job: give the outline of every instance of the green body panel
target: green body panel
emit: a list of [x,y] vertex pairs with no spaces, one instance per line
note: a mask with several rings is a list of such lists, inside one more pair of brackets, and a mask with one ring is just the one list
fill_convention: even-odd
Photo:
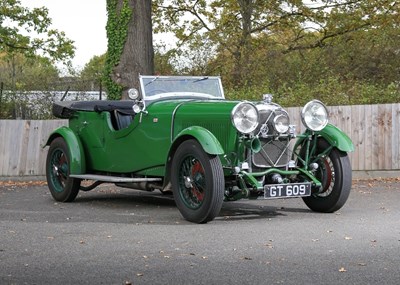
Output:
[[[140,114],[135,116],[132,123],[126,128],[119,130],[115,130],[111,123],[111,114],[107,112],[95,113],[97,112],[78,112],[78,116],[70,121],[70,125],[78,134],[81,139],[87,159],[87,164],[88,172],[93,171],[97,171],[119,173],[129,173],[165,164],[166,157],[170,144],[170,135],[171,113],[175,106],[167,106],[156,111],[157,116],[152,115],[151,109],[148,114]],[[81,126],[84,122],[88,122],[85,126]]]
[[84,150],[80,140],[73,131],[74,130],[64,126],[57,129],[51,133],[47,142],[46,141],[46,146],[50,145],[51,141],[58,137],[63,137],[67,144],[69,152],[70,158],[70,174],[84,174],[86,171],[86,162],[85,155],[83,151]]
[[315,133],[325,138],[332,146],[333,146],[344,152],[350,152],[354,151],[354,145],[351,139],[341,130],[335,126],[331,124],[329,124],[322,130]]
[[111,113],[106,111],[102,112],[80,111],[69,121],[71,130],[78,135],[85,153],[87,173],[99,172],[120,173],[136,173],[141,175],[158,176],[164,176],[166,172],[166,163],[172,146],[177,142],[188,137],[195,137],[208,153],[220,155],[229,151],[234,151],[237,133],[231,123],[230,114],[237,102],[223,101],[174,101],[170,100],[155,102],[147,106],[146,113],[136,115],[131,123],[127,128],[120,130],[114,130],[111,121]]
[[[176,112],[173,129],[174,139],[180,136],[182,131],[197,130],[203,129],[208,131],[208,135],[203,130],[199,135],[199,141],[207,152],[214,154],[230,153],[235,151],[237,146],[238,134],[231,121],[231,111],[238,102],[234,101],[225,101],[219,102],[213,101],[205,102],[189,102],[180,105]],[[205,143],[205,139],[209,139],[211,140]],[[200,139],[202,135],[204,144]],[[206,145],[210,143],[214,145]],[[208,151],[205,149],[211,149]],[[212,149],[216,149],[213,152]],[[213,138],[211,139],[210,134]]]

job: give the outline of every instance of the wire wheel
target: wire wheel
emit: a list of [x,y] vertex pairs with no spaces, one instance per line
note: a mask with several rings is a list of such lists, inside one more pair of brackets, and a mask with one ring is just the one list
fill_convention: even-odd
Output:
[[46,173],[47,183],[50,191],[53,197],[57,201],[64,202],[68,202],[73,201],[76,197],[79,191],[80,185],[80,179],[69,178],[69,165],[70,161],[68,149],[66,142],[63,138],[60,137],[55,139],[51,142],[46,161]]
[[315,154],[310,158],[315,161],[318,165],[315,175],[318,180],[322,183],[322,190],[318,193],[312,194],[311,196],[302,198],[306,205],[313,211],[329,213],[330,212],[334,212],[338,210],[344,205],[348,198],[350,193],[352,181],[352,171],[350,161],[347,153],[343,152],[336,148],[333,148],[328,154],[318,157],[319,154],[323,153],[326,149],[330,147],[329,143],[324,139],[320,138],[317,143],[317,148]]
[[176,204],[183,217],[189,221],[199,223],[205,223],[214,219],[222,207],[224,190],[224,176],[222,166],[218,156],[207,154],[196,140],[186,140],[178,148],[174,156],[171,167],[171,181]]
[[182,200],[188,208],[193,209],[198,209],[202,204],[204,200],[206,185],[204,169],[200,162],[192,156],[188,156],[182,161],[181,165],[178,178],[179,192]]

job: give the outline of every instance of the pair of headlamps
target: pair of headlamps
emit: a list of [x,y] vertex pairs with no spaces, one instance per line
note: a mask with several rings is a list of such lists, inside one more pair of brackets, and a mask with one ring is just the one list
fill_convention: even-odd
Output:
[[[232,123],[239,132],[245,134],[249,134],[255,131],[259,124],[259,115],[257,107],[253,104],[249,102],[241,102],[234,107],[231,114]],[[304,106],[301,112],[301,118],[304,125],[309,129],[313,131],[320,131],[328,124],[328,111],[325,105],[321,102],[317,100],[312,100]],[[273,126],[276,131],[281,134],[286,133],[289,129],[290,120],[286,112],[283,112],[275,116],[273,120]]]

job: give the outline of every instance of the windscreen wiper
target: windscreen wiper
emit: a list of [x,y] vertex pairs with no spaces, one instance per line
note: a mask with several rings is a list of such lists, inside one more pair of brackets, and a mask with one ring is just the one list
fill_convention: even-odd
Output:
[[143,86],[148,86],[149,85],[155,81],[160,77],[158,76],[157,76],[154,78],[146,84]]
[[202,81],[206,80],[210,77],[207,76],[203,77],[199,79],[193,81],[192,83],[195,83],[201,81]]

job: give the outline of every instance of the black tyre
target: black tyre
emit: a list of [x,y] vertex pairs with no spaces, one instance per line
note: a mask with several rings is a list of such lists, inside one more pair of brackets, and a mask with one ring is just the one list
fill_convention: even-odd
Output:
[[[347,153],[341,151],[335,148],[333,148],[328,155],[323,156],[316,160],[318,167],[316,171],[316,176],[322,184],[322,193],[314,194],[312,196],[303,198],[306,205],[312,210],[318,212],[330,213],[339,210],[344,205],[348,198],[350,193],[352,181],[352,171],[350,161]],[[327,141],[323,139],[318,139],[315,157],[329,147],[329,145]]]
[[70,158],[69,153],[66,142],[63,138],[60,137],[55,139],[51,142],[46,161],[46,173],[47,183],[50,190],[51,194],[56,201],[63,202],[69,202],[73,201],[76,197],[79,191],[81,179],[69,178],[70,168]]
[[214,219],[219,213],[222,206],[224,193],[224,176],[222,166],[218,156],[207,154],[196,140],[187,140],[180,145],[177,150],[172,161],[171,180],[175,202],[181,214],[186,220],[197,223],[205,223]]

